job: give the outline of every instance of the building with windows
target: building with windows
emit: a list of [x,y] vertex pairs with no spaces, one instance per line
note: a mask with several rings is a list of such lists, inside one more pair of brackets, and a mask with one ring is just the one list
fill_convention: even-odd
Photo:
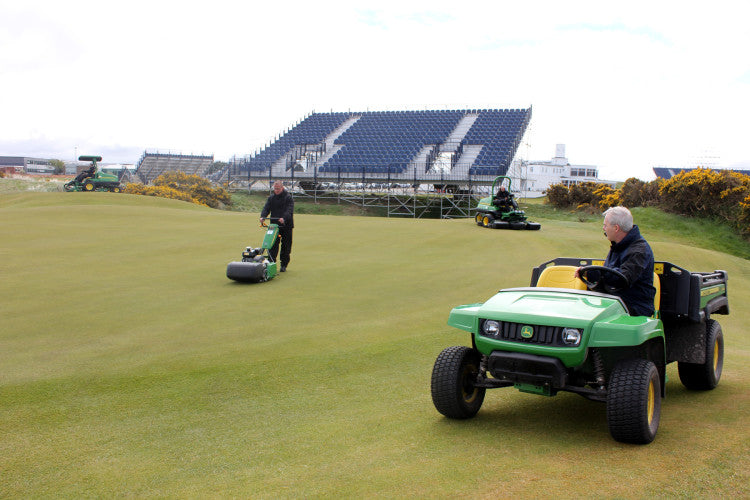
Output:
[[572,165],[567,158],[564,144],[557,144],[555,155],[550,161],[533,161],[515,160],[508,174],[511,178],[513,191],[519,192],[521,196],[532,198],[543,196],[546,189],[555,184],[561,184],[568,186],[585,182],[593,182],[607,184],[614,187],[617,182],[601,180],[598,176],[598,167],[590,165]]
[[20,169],[24,173],[28,174],[47,175],[51,175],[54,173],[55,167],[51,164],[52,160],[48,159],[25,157],[9,156],[0,156],[0,165],[5,171],[6,167],[13,168],[17,171]]

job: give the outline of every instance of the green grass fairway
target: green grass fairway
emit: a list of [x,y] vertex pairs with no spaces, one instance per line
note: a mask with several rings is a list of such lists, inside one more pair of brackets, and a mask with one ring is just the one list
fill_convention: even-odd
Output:
[[224,277],[227,262],[238,259],[244,247],[262,242],[256,215],[218,211],[170,200],[104,193],[17,193],[0,195],[0,498],[100,498],[123,497],[196,498],[458,498],[571,497],[621,498],[680,497],[741,498],[750,496],[750,419],[748,415],[750,371],[750,260],[685,245],[656,228],[641,227],[658,257],[695,271],[728,270],[731,316],[717,316],[724,330],[726,350],[723,378],[716,391],[691,393],[679,383],[676,365],[670,365],[659,435],[650,446],[623,445],[609,438],[604,405],[566,392],[552,399],[505,389],[490,391],[476,419],[454,422],[439,415],[430,401],[430,378],[433,362],[443,347],[469,343],[468,335],[445,325],[452,306],[484,301],[500,288],[528,285],[532,267],[555,256],[604,257],[607,249],[600,222],[544,221],[541,231],[497,231],[480,228],[468,220],[424,220],[298,215],[290,271],[265,284],[237,284]]

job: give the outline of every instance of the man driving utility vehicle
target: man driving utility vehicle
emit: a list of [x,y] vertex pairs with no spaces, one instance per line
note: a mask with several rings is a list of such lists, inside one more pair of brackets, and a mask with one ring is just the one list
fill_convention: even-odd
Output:
[[[619,206],[610,208],[604,212],[604,218],[603,229],[605,237],[610,241],[610,249],[603,266],[619,272],[625,277],[627,283],[614,283],[615,277],[602,273],[601,280],[620,289],[613,293],[620,296],[627,306],[631,315],[638,316],[652,316],[654,312],[654,300],[656,289],[653,285],[654,261],[653,253],[649,245],[641,235],[638,226],[633,224],[633,218],[631,213],[627,208]],[[577,269],[576,276],[580,277]]]

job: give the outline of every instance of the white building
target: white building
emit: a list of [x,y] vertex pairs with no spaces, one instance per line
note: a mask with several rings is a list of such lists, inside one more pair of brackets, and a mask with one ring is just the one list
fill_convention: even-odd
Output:
[[613,181],[603,181],[598,178],[598,167],[590,165],[571,165],[565,155],[565,144],[556,144],[556,155],[549,161],[533,161],[515,160],[508,172],[512,180],[512,190],[524,197],[533,198],[543,196],[546,189],[555,184],[562,184],[568,186],[585,182],[594,182],[607,184],[613,187],[617,184]]

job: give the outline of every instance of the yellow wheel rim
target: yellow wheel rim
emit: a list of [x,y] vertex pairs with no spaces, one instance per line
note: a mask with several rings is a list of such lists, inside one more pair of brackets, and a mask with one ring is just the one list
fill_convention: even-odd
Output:
[[482,218],[481,214],[477,214],[475,217],[475,221],[478,223],[480,223],[482,222]]
[[488,226],[489,224],[489,217],[486,217],[486,215],[483,219],[483,225]]
[[714,372],[717,370],[719,358],[719,342],[717,338],[714,343],[713,356],[713,366]]
[[476,368],[472,365],[468,365],[464,367],[462,375],[462,397],[466,403],[472,403],[476,399],[478,391],[475,387],[471,386],[471,393],[467,389],[467,384],[465,382],[467,378],[471,376],[473,372]]
[[653,381],[649,381],[648,393],[647,412],[648,420],[648,424],[651,425],[653,418],[654,414],[655,400],[655,394]]

